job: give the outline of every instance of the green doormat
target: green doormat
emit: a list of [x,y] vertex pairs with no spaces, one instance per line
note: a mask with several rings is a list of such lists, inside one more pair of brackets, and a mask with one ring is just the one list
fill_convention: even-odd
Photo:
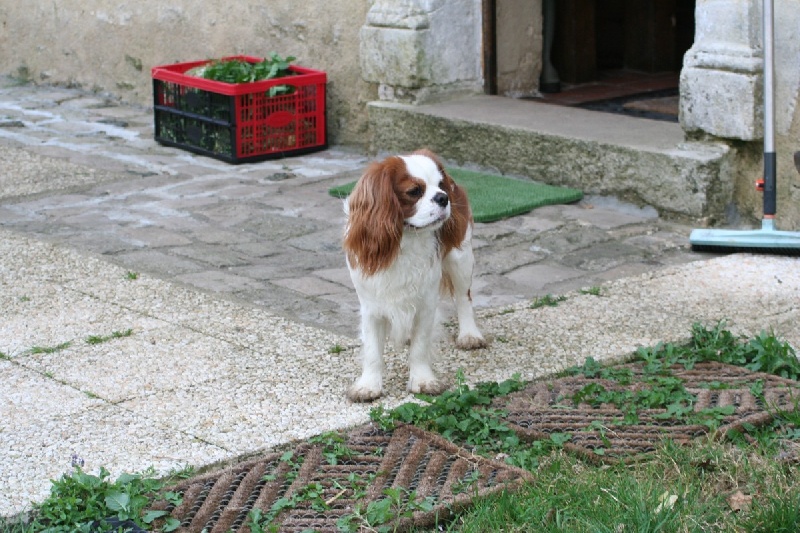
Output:
[[[583,193],[579,190],[536,183],[473,171],[452,168],[447,170],[455,181],[466,189],[472,208],[474,220],[478,222],[491,222],[525,213],[542,206],[569,203],[577,201],[583,197]],[[329,189],[329,194],[338,198],[345,198],[355,186],[355,182]]]

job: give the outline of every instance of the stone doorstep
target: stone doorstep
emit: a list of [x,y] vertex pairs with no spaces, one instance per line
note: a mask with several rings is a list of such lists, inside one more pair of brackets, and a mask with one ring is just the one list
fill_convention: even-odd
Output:
[[376,101],[369,104],[370,128],[374,133],[370,150],[376,153],[403,153],[425,145],[451,164],[495,169],[498,173],[526,177],[549,184],[579,188],[587,194],[619,196],[638,203],[653,206],[660,214],[674,214],[695,219],[722,215],[724,208],[732,199],[731,152],[726,144],[686,142],[681,127],[677,124],[573,108],[488,96],[470,96],[421,106]]

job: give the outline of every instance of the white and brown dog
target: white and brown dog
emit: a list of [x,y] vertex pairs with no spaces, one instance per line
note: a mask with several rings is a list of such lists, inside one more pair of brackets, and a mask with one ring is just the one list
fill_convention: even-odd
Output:
[[406,156],[394,156],[370,165],[344,204],[347,217],[344,242],[348,268],[360,302],[362,346],[362,374],[349,389],[347,395],[351,401],[362,402],[374,400],[382,394],[383,354],[387,336],[397,348],[409,341],[409,391],[416,393],[440,394],[445,388],[432,369],[433,332],[440,293],[450,292],[454,296],[459,328],[457,344],[461,349],[474,349],[487,346],[475,322],[470,293],[474,261],[471,243],[473,221],[466,193],[453,181],[435,155],[425,149]]

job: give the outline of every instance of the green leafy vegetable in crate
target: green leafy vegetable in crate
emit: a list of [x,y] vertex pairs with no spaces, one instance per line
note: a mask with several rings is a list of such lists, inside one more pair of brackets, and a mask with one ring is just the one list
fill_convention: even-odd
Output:
[[[277,53],[272,52],[269,57],[258,63],[251,63],[240,60],[216,60],[202,66],[189,70],[186,74],[228,83],[246,83],[290,76],[294,74],[289,68],[292,61],[297,58],[290,56],[282,59]],[[269,88],[268,97],[286,94],[291,94],[295,88],[286,84]]]

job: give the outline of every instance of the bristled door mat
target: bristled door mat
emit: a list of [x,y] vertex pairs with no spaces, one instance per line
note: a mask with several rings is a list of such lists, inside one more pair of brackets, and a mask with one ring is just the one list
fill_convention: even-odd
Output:
[[[447,171],[455,181],[467,190],[475,222],[490,222],[526,213],[538,207],[576,202],[582,199],[583,194],[580,190],[554,186],[478,172],[448,167]],[[331,188],[328,193],[337,198],[346,198],[355,186],[355,181],[341,186]]]
[[[515,487],[532,478],[530,473],[501,463],[473,455],[436,435],[410,426],[402,426],[389,433],[368,424],[345,434],[331,434],[299,444],[286,452],[275,453],[186,481],[165,490],[180,496],[157,502],[153,509],[168,511],[170,518],[180,521],[180,527],[175,531],[198,533],[252,532],[249,525],[256,509],[264,531],[299,532],[305,531],[340,532],[337,522],[343,520],[359,525],[358,510],[363,517],[372,503],[372,519],[387,522],[371,526],[390,525],[393,531],[404,531],[413,526],[430,527],[468,505],[476,497]],[[161,519],[155,525],[162,528],[166,519]]]
[[[747,424],[757,426],[769,424],[776,409],[793,409],[800,398],[800,384],[795,381],[722,363],[706,362],[687,369],[680,365],[669,367],[669,374],[661,376],[645,375],[642,371],[644,362],[615,366],[617,376],[623,376],[626,369],[630,370],[629,379],[602,379],[598,377],[573,376],[529,384],[524,390],[496,400],[497,405],[508,412],[506,421],[523,440],[549,439],[551,435],[561,434],[569,438],[563,447],[598,462],[634,461],[639,455],[655,450],[665,438],[681,445],[715,430],[714,435],[721,438],[731,431],[740,430]],[[648,390],[654,383],[670,387],[681,386],[696,399],[690,404],[693,412],[682,418],[665,408],[636,410],[634,419],[616,404],[594,404],[589,398],[598,393],[619,392],[618,398],[631,397]],[[583,399],[576,406],[575,398]]]

